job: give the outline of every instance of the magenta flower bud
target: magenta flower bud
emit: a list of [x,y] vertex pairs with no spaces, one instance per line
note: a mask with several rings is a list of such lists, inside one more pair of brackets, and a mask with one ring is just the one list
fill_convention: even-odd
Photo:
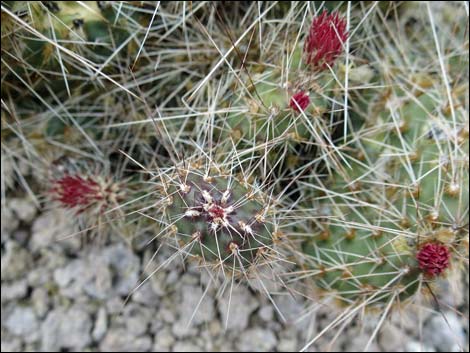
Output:
[[440,274],[449,267],[450,253],[449,249],[445,245],[438,243],[425,243],[421,248],[417,254],[416,258],[417,258],[419,264],[419,268],[427,275],[431,277],[436,276]]
[[304,47],[304,51],[306,63],[316,70],[316,69],[321,70],[333,65],[335,60],[343,52],[343,43],[347,40],[348,34],[346,30],[346,21],[336,12],[329,15],[325,9],[321,15],[314,18],[310,27],[309,33],[306,39]]
[[303,112],[308,106],[310,103],[310,99],[308,94],[302,91],[293,95],[290,100],[289,107],[296,111],[296,112],[300,112],[299,106]]

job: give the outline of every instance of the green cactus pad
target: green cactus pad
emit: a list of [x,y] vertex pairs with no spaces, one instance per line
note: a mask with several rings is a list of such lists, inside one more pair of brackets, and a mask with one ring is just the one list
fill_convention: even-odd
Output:
[[[414,294],[419,287],[422,276],[416,260],[416,254],[422,244],[430,240],[443,242],[450,248],[457,248],[462,237],[460,230],[468,223],[468,193],[465,186],[468,182],[468,136],[458,114],[456,125],[429,94],[423,94],[417,97],[396,97],[387,103],[388,109],[377,115],[375,121],[357,132],[360,153],[349,159],[351,166],[333,174],[325,182],[325,193],[316,197],[317,207],[324,217],[321,223],[320,230],[303,243],[302,250],[307,256],[307,270],[320,288],[335,292],[340,300],[351,303],[358,301],[382,305],[393,299],[404,300]],[[452,235],[440,240],[441,228]],[[439,120],[434,117],[440,115]]]
[[348,222],[343,226],[341,221],[333,222],[324,231],[303,244],[302,251],[308,255],[307,260],[308,271],[319,287],[327,291],[334,292],[339,300],[350,303],[370,301],[370,305],[386,302],[392,299],[404,299],[415,292],[419,284],[413,247],[408,244],[407,240],[398,233],[386,232],[376,232],[382,225],[371,225],[370,229],[350,215],[344,215]]

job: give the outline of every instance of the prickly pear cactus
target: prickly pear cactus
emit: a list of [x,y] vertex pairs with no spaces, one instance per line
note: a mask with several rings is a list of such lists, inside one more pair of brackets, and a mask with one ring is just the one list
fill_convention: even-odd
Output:
[[[27,46],[24,57],[31,66],[38,68],[55,67],[61,59],[57,55],[58,50],[52,42],[62,45],[91,58],[95,58],[97,54],[103,55],[112,53],[112,44],[119,46],[126,39],[126,33],[118,23],[111,22],[110,15],[105,12],[104,6],[95,1],[84,3],[61,1],[50,1],[46,2],[35,2],[30,4],[28,9],[24,9],[25,4],[21,2],[14,2],[12,11],[20,12],[28,10],[31,14],[31,27],[45,37],[32,39],[26,42]],[[89,49],[83,44],[88,43]],[[62,53],[64,59],[68,56]]]
[[[275,160],[281,153],[285,154],[284,145],[289,145],[291,150],[298,144],[321,143],[329,138],[330,130],[322,120],[322,115],[332,111],[334,99],[338,95],[339,89],[338,82],[329,70],[343,51],[343,45],[348,36],[345,20],[337,13],[328,14],[325,10],[320,16],[315,17],[302,45],[295,40],[291,41],[296,44],[287,50],[283,46],[272,49],[274,59],[272,64],[251,64],[246,70],[251,72],[241,76],[245,82],[235,96],[230,95],[231,105],[245,107],[242,112],[231,113],[222,120],[222,138],[230,138],[241,147],[265,145],[264,151],[273,149],[271,159]],[[276,144],[281,148],[275,149]]]
[[[148,20],[146,14],[131,7],[120,11],[111,3],[91,1],[87,2],[53,1],[22,2],[14,1],[2,7],[2,15],[5,19],[5,26],[2,20],[2,47],[8,48],[8,54],[2,62],[2,71],[11,76],[9,84],[2,83],[2,92],[18,91],[22,95],[34,90],[33,98],[48,97],[48,88],[57,91],[59,96],[63,96],[63,92],[70,96],[77,90],[96,86],[95,78],[104,74],[109,75],[118,71],[113,62],[125,62],[128,56],[136,54],[138,47],[130,40],[138,35]],[[83,74],[94,77],[90,83]],[[97,71],[96,64],[101,66]]]
[[432,117],[446,114],[429,94],[417,96],[390,98],[387,104],[389,111],[378,115],[374,126],[365,127],[361,132],[361,144],[354,157],[350,158],[351,168],[344,167],[324,183],[323,194],[318,199],[316,205],[324,217],[319,223],[320,230],[303,244],[302,251],[308,255],[307,269],[318,286],[327,291],[332,292],[342,301],[351,303],[362,302],[372,306],[410,298],[426,282],[431,282],[436,276],[444,275],[449,266],[460,266],[468,239],[466,232],[468,213],[468,131],[468,122],[459,118],[454,128],[450,115],[445,122]]

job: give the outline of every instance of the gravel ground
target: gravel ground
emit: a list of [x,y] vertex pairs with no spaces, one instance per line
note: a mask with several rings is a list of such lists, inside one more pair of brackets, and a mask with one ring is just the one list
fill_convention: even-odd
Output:
[[[305,310],[305,303],[285,294],[272,297],[284,317],[284,321],[266,296],[242,285],[235,286],[230,298],[226,289],[222,294],[210,286],[205,294],[209,277],[191,265],[184,268],[179,260],[152,276],[126,303],[125,299],[142,277],[143,269],[153,253],[151,248],[144,248],[140,257],[134,253],[118,238],[105,246],[82,245],[78,237],[57,241],[72,229],[67,216],[58,210],[38,213],[34,205],[26,199],[10,199],[2,209],[1,262],[1,351],[207,351],[297,351],[336,317],[334,311],[330,306],[320,306],[314,313],[299,321]],[[455,288],[449,288],[441,304],[445,317],[433,310],[421,310],[421,316],[410,312],[395,315],[385,323],[369,347],[370,351],[453,351],[468,350],[468,295],[455,295]],[[336,350],[349,351],[363,350],[376,326],[378,318],[368,318],[362,322],[350,325],[335,338],[335,330],[328,332],[310,348],[314,351]],[[468,274],[465,282],[458,280],[454,283],[466,283],[465,289],[460,288],[460,293],[468,292]],[[154,264],[160,263],[169,255],[163,253],[155,259]],[[450,308],[457,308],[464,315],[459,315]]]

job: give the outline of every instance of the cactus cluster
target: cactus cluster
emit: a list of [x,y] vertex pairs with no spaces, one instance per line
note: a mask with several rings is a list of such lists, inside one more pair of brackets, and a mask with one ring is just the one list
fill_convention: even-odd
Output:
[[[191,259],[211,273],[242,282],[258,275],[262,268],[270,267],[288,291],[313,300],[333,299],[351,314],[366,308],[379,311],[385,318],[394,307],[437,291],[437,283],[451,272],[459,272],[468,265],[469,169],[468,27],[462,14],[451,20],[448,12],[459,5],[438,5],[446,8],[438,17],[432,4],[381,2],[273,3],[259,4],[243,2],[236,5],[175,2],[52,2],[2,3],[2,61],[2,165],[13,165],[16,177],[2,174],[2,196],[19,184],[46,195],[47,202],[72,210],[87,231],[105,222],[132,242],[141,238],[173,248],[174,258]],[[60,158],[70,158],[108,167],[56,171],[51,165]]]

